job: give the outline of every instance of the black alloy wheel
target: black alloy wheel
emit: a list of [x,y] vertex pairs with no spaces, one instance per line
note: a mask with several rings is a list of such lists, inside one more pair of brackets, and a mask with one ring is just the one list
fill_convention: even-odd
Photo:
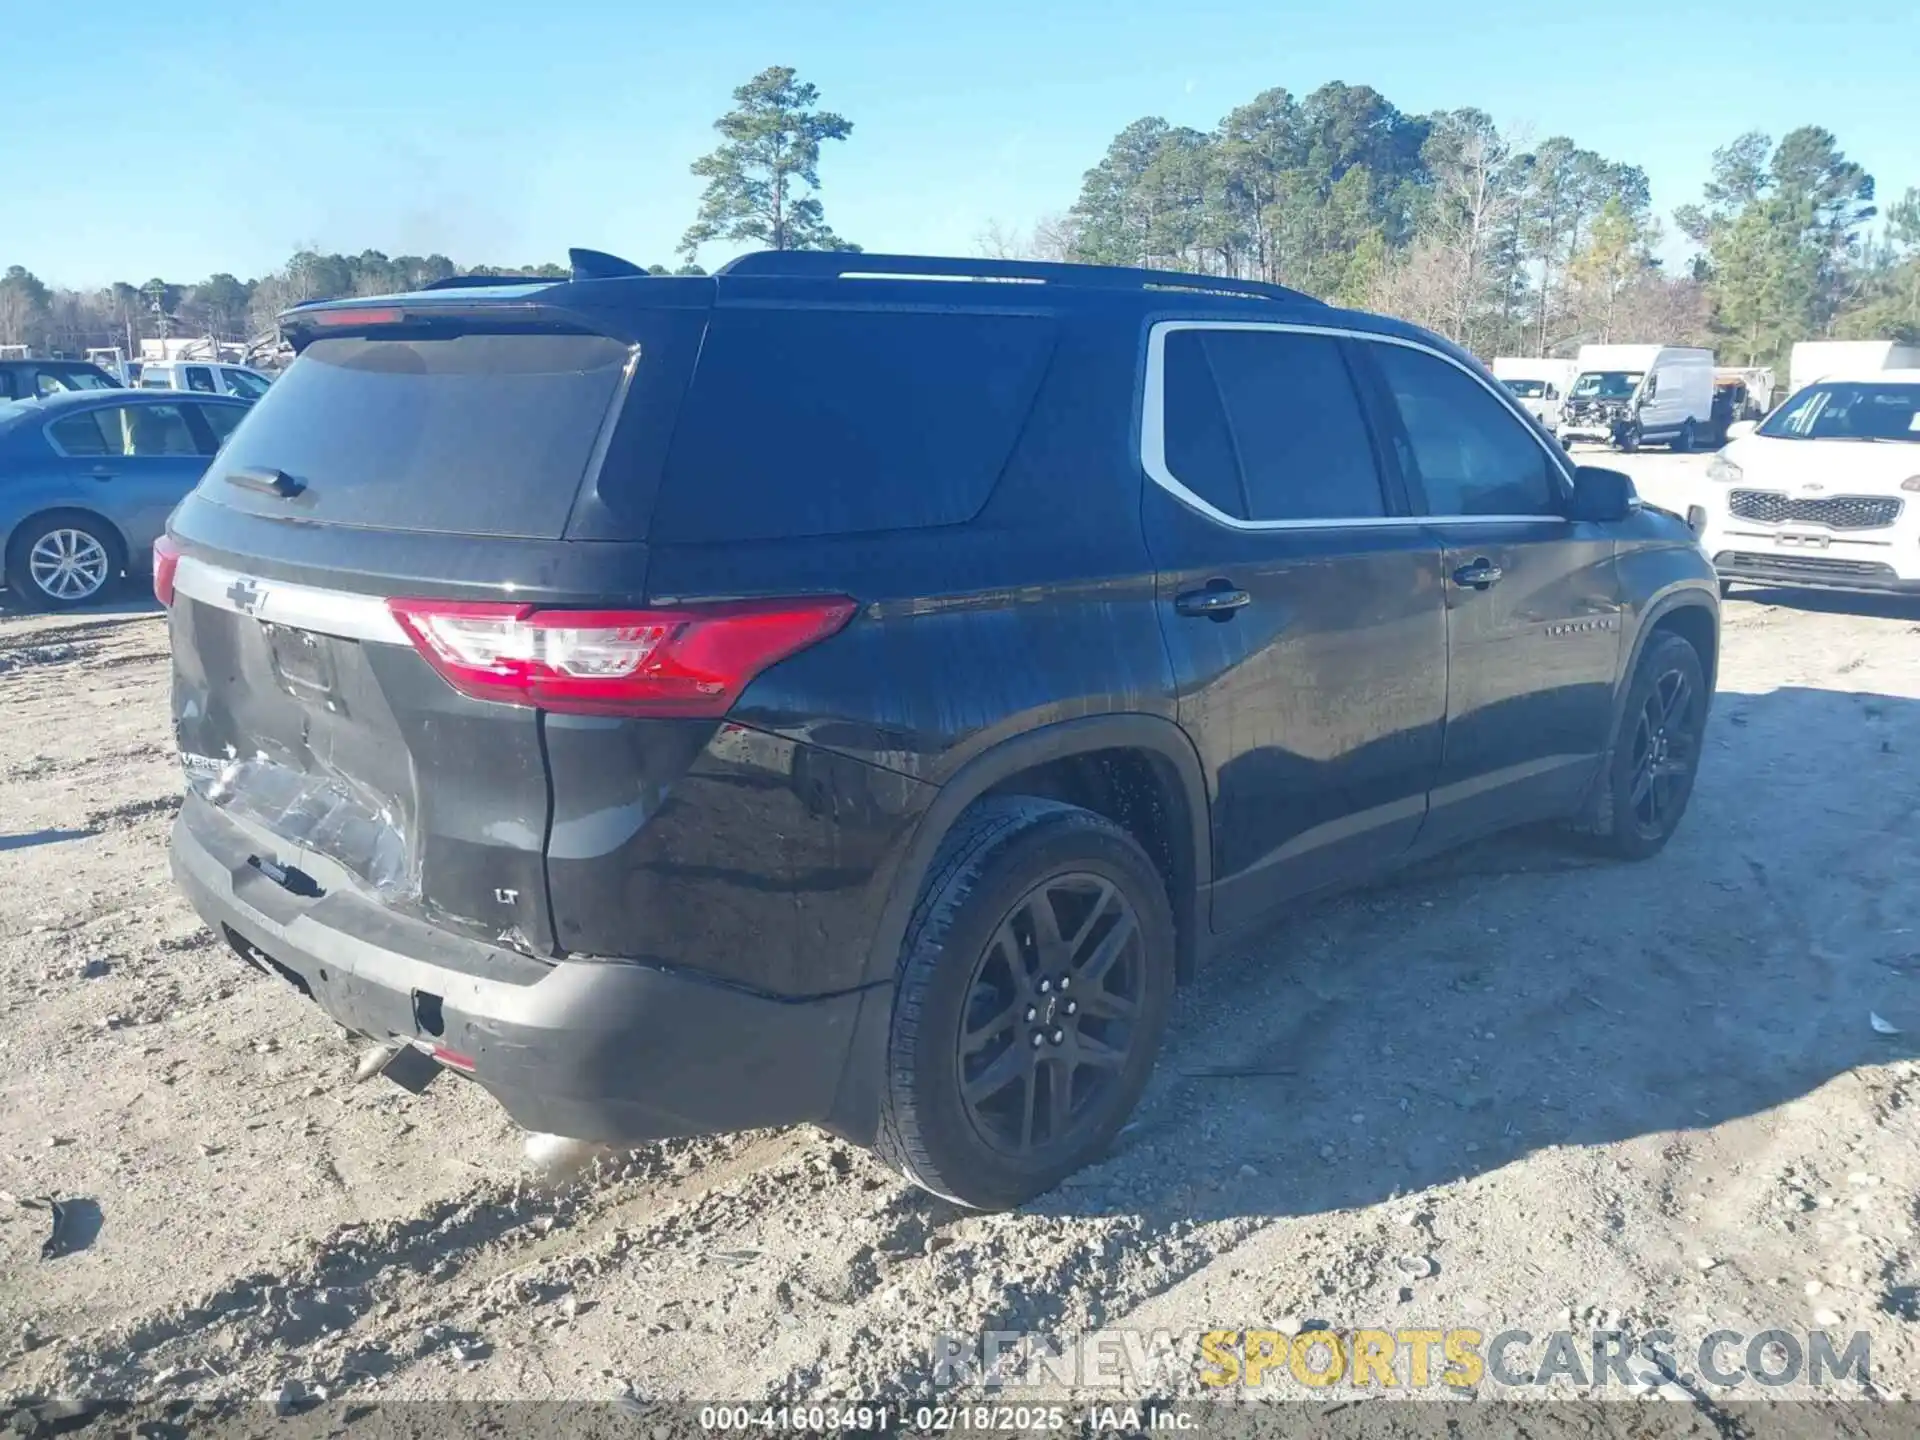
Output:
[[987,1146],[1016,1159],[1072,1142],[1075,1130],[1102,1113],[1102,1101],[1120,1079],[1135,1040],[1146,988],[1145,944],[1135,907],[1115,885],[1092,873],[1071,872],[1046,879],[1023,896],[1000,922],[974,967],[955,1040],[961,1097],[968,1118]]
[[1701,697],[1691,677],[1676,665],[1655,677],[1636,718],[1632,742],[1629,799],[1632,822],[1641,835],[1649,839],[1665,836],[1677,820],[1697,762],[1701,727],[1698,712]]

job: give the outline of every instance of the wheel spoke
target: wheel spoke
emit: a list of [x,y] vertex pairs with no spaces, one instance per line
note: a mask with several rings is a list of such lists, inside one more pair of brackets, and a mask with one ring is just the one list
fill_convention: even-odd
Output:
[[1043,967],[1059,954],[1065,943],[1060,933],[1057,914],[1054,910],[1049,892],[1043,889],[1030,897],[1025,908],[1031,925],[1038,957]]
[[1030,1057],[1019,1046],[1010,1048],[986,1067],[977,1077],[963,1083],[963,1097],[976,1106],[1006,1089],[1008,1085],[1028,1074],[1032,1068]]
[[1644,761],[1636,770],[1630,794],[1630,802],[1637,812],[1650,793],[1655,776],[1655,766]]
[[1102,879],[1098,893],[1085,918],[1072,937],[1067,942],[1068,964],[1077,964],[1080,951],[1105,913],[1117,893],[1112,885]]
[[1126,1053],[1083,1032],[1077,1038],[1077,1055],[1080,1062],[1089,1066],[1102,1069],[1119,1069],[1125,1064]]
[[1077,994],[1076,999],[1082,1015],[1090,1018],[1129,1021],[1135,1017],[1137,1007],[1131,999],[1101,988],[1095,988]]
[[1048,1126],[1048,1140],[1056,1140],[1070,1128],[1072,1111],[1072,1065],[1064,1061],[1054,1060],[1045,1067],[1048,1078],[1049,1103]]
[[1135,934],[1135,925],[1131,913],[1123,913],[1076,971],[1077,978],[1086,985],[1097,988],[1102,984],[1115,961],[1125,949]]
[[1014,1027],[1017,1010],[1017,1004],[1010,1000],[1007,1006],[984,1024],[965,1033],[962,1043],[962,1055],[970,1057],[978,1053]]
[[1020,1149],[1030,1151],[1034,1142],[1034,1126],[1038,1094],[1038,1066],[1029,1066],[1024,1070],[1025,1078],[1020,1135]]

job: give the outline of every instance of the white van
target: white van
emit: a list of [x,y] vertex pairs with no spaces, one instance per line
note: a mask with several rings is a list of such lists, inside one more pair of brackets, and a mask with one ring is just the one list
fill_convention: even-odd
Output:
[[1563,399],[1576,374],[1577,362],[1571,360],[1525,357],[1495,357],[1492,362],[1492,373],[1514,396],[1521,406],[1551,432],[1557,431]]
[[248,401],[256,400],[265,394],[271,383],[269,377],[247,367],[223,363],[173,360],[144,362],[139,373],[138,389],[169,389],[228,395]]
[[1562,410],[1561,437],[1566,441],[1585,440],[1611,444],[1631,451],[1646,443],[1669,443],[1674,450],[1686,451],[1713,433],[1714,357],[1710,350],[1682,347],[1607,344],[1582,346],[1576,362],[1577,372]]

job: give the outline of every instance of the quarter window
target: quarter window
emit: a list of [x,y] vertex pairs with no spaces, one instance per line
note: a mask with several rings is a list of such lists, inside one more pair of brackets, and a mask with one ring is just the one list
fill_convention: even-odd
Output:
[[1384,495],[1367,426],[1339,342],[1331,337],[1283,330],[1202,328],[1170,330],[1163,341],[1163,429],[1165,466],[1175,480],[1215,508],[1236,519],[1256,521],[1371,519],[1386,514]]
[[1493,516],[1558,514],[1559,488],[1545,450],[1531,432],[1481,384],[1456,365],[1408,346],[1379,342],[1369,348],[1396,403],[1404,432],[1394,440],[1410,484],[1425,497],[1427,512],[1434,515]]

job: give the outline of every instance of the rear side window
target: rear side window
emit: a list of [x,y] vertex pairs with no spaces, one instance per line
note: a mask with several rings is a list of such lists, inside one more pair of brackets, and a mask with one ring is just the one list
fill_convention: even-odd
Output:
[[1368,427],[1338,342],[1331,337],[1276,330],[1187,329],[1170,331],[1165,337],[1163,430],[1167,470],[1180,484],[1232,518],[1256,521],[1366,519],[1385,515],[1385,500]]
[[203,482],[202,491],[222,505],[272,515],[289,514],[287,501],[223,483],[228,472],[244,469],[279,470],[301,481],[300,518],[344,525],[537,538],[559,538],[623,377],[630,347],[607,337],[569,334],[494,333],[382,338],[341,337],[316,340],[257,402]]
[[651,528],[655,540],[705,542],[833,535],[947,525],[967,521],[983,507],[1017,439],[1052,350],[1055,324],[1045,316],[743,308],[714,311],[675,431]]

